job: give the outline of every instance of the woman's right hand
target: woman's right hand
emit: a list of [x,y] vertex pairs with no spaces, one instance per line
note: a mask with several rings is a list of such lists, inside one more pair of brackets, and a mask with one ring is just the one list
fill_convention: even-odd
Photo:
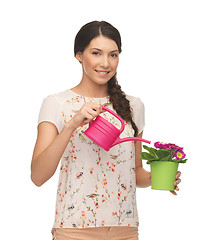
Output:
[[87,102],[89,103],[85,103],[82,107],[67,123],[68,126],[71,126],[77,128],[84,125],[89,123],[90,122],[95,118],[101,113],[105,111],[104,109],[103,111],[101,104],[96,102]]

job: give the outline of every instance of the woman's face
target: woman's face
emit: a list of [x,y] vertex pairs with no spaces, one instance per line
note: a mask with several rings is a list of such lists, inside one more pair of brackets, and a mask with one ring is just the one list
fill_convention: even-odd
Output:
[[110,39],[103,36],[99,36],[99,37],[93,39],[90,43],[85,49],[83,53],[79,52],[76,54],[76,58],[82,63],[83,71],[83,80],[91,81],[96,84],[102,85],[107,84],[107,83],[116,73],[117,68],[119,60],[119,52],[118,47],[115,41]]

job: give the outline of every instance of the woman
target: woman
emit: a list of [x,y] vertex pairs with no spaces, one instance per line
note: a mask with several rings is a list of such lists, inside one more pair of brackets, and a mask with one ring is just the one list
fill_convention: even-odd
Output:
[[[134,239],[138,239],[138,216],[136,204],[136,186],[143,188],[151,185],[151,174],[143,168],[140,156],[142,149],[141,142],[127,142],[114,146],[107,152],[87,137],[84,133],[90,122],[100,114],[120,129],[120,122],[108,112],[103,111],[101,106],[105,105],[123,118],[125,122],[125,129],[120,137],[136,136],[141,138],[144,126],[144,106],[140,99],[135,97],[126,95],[122,90],[116,79],[117,68],[121,51],[121,39],[118,30],[108,23],[103,21],[94,21],[82,26],[75,39],[74,53],[76,58],[81,64],[83,73],[81,82],[73,88],[56,94],[50,95],[44,99],[39,115],[38,128],[38,134],[32,159],[31,172],[32,181],[39,187],[53,176],[61,159],[60,175],[57,194],[55,222],[52,231],[53,239],[63,240],[80,239]],[[174,190],[179,190],[177,186],[180,180],[178,172]]]

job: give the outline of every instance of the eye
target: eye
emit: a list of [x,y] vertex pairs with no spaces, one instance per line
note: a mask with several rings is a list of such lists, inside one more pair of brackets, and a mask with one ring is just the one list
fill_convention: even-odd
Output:
[[99,55],[99,52],[95,51],[91,53],[94,55]]
[[111,54],[111,57],[116,58],[118,57],[118,54]]

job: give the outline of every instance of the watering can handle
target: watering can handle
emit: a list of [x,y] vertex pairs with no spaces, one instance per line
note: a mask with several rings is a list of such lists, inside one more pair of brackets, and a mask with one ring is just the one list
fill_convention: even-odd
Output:
[[125,125],[123,119],[115,113],[115,112],[104,106],[102,106],[102,109],[107,111],[116,117],[121,123],[121,128],[119,129],[120,133],[122,133],[125,127]]

